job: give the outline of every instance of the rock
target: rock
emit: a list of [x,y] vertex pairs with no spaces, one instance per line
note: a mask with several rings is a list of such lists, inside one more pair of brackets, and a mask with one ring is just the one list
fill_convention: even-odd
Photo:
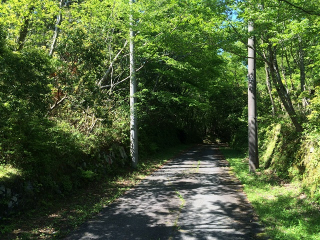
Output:
[[7,189],[6,193],[7,191],[6,195],[9,197],[11,197],[11,195],[12,193],[10,188],[7,188]]
[[25,191],[29,192],[33,192],[33,186],[31,182],[29,180],[26,184],[25,189]]
[[3,195],[4,194],[6,189],[5,186],[1,185],[0,188],[0,194]]
[[15,203],[19,202],[18,201],[18,195],[16,195],[12,197],[12,201]]

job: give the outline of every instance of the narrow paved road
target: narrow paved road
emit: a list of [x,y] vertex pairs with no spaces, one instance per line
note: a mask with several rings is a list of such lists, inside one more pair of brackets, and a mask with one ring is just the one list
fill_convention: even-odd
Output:
[[254,220],[252,208],[241,189],[240,183],[228,173],[227,163],[214,145],[199,145],[167,163],[164,167],[145,179],[141,183],[118,200],[106,208],[95,218],[82,225],[79,229],[70,235],[66,240],[90,239],[137,240],[206,239],[229,240],[246,239],[256,239],[255,234],[262,231],[261,227]]

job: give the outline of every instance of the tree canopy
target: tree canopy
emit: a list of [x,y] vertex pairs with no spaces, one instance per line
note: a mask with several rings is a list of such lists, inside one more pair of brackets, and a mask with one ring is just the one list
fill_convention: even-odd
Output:
[[[234,147],[247,148],[247,57],[248,21],[255,22],[253,34],[256,40],[257,80],[260,154],[263,162],[262,167],[280,169],[281,173],[288,175],[300,174],[309,183],[316,188],[320,182],[320,174],[314,181],[312,174],[318,170],[319,154],[310,156],[311,145],[318,154],[320,130],[318,118],[320,109],[319,1],[277,0],[264,1],[260,0],[168,0],[136,1],[130,10],[129,1],[99,0],[68,1],[64,0],[5,0],[0,5],[0,105],[1,163],[10,164],[23,169],[25,176],[39,182],[45,188],[70,190],[76,184],[72,179],[79,179],[84,182],[106,172],[111,174],[114,169],[123,167],[130,163],[121,149],[129,154],[129,83],[130,73],[129,45],[130,13],[133,20],[131,27],[134,31],[135,59],[137,86],[137,116],[139,124],[139,154],[143,157],[174,144],[197,142],[207,139],[226,142]],[[272,148],[270,138],[279,141]],[[281,126],[281,132],[274,131]]]

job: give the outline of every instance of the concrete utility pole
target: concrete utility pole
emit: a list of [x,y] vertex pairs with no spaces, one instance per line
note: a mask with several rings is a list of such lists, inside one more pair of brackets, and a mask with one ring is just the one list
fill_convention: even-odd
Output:
[[[134,48],[134,32],[132,28],[133,24],[133,18],[132,13],[131,11],[130,16],[130,54],[130,107],[130,153],[132,160],[132,167],[136,169],[138,162],[138,130],[136,112],[136,99],[135,95],[137,87],[136,75],[135,70]],[[134,0],[129,0],[130,7],[132,11],[132,5],[134,2]]]
[[[258,148],[257,122],[256,92],[256,59],[254,45],[254,36],[248,38],[248,133],[249,155],[249,172],[255,172],[258,167],[259,169]],[[253,23],[251,20],[248,25],[248,33],[252,32],[254,29]]]

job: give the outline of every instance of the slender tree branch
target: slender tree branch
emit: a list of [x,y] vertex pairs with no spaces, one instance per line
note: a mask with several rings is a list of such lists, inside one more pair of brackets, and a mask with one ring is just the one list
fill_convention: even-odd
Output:
[[[109,67],[102,78],[101,78],[97,84],[100,89],[103,89],[111,87],[111,89],[112,89],[119,84],[129,79],[131,77],[129,76],[113,84],[111,80],[111,84],[102,86],[102,84],[107,78],[113,68],[113,65],[122,51],[123,51],[126,46],[128,42],[127,39],[123,47],[117,54],[111,62]],[[158,51],[154,51],[151,55],[140,67],[135,70],[135,72],[137,72],[142,69],[157,52]],[[174,27],[174,28],[169,31],[169,34],[172,34],[178,27],[181,21]],[[165,32],[160,32],[154,37],[153,41],[155,40]],[[144,46],[149,44],[152,41],[144,43]]]
[[[110,87],[112,88],[125,81],[129,79],[131,77],[129,76],[128,76],[123,79],[113,84],[108,85],[100,86],[100,89],[102,89]],[[135,70],[135,72],[137,72],[143,68],[146,63],[145,61],[145,63],[141,65],[138,69]]]
[[310,15],[313,15],[320,16],[320,13],[318,12],[313,11],[311,10],[307,10],[301,7],[294,4],[287,0],[279,0],[280,2],[284,2],[289,5],[297,9],[301,10],[301,11]]
[[68,95],[67,97],[67,93],[65,96],[58,101],[56,101],[51,107],[50,105],[50,110],[52,110],[62,103],[63,103],[64,100],[67,99]]
[[[240,40],[242,39],[242,36],[233,25],[229,22],[230,25],[234,31],[239,37],[239,41],[244,44],[247,48],[250,48],[257,51],[255,52],[262,58],[256,58],[257,60],[261,60],[268,63],[268,60],[266,58],[265,59],[263,55],[259,50],[258,52],[256,48],[255,50],[252,46],[249,46],[244,40]],[[228,50],[226,50],[236,55],[235,53]],[[248,58],[247,56],[244,58]]]
[[112,69],[113,67],[114,62],[116,61],[120,54],[124,49],[126,46],[128,42],[127,40],[126,40],[123,47],[120,50],[113,59],[110,64],[109,67],[102,78],[101,78],[97,84],[101,89],[103,87],[101,86],[103,82],[104,81],[108,78],[107,77]]

